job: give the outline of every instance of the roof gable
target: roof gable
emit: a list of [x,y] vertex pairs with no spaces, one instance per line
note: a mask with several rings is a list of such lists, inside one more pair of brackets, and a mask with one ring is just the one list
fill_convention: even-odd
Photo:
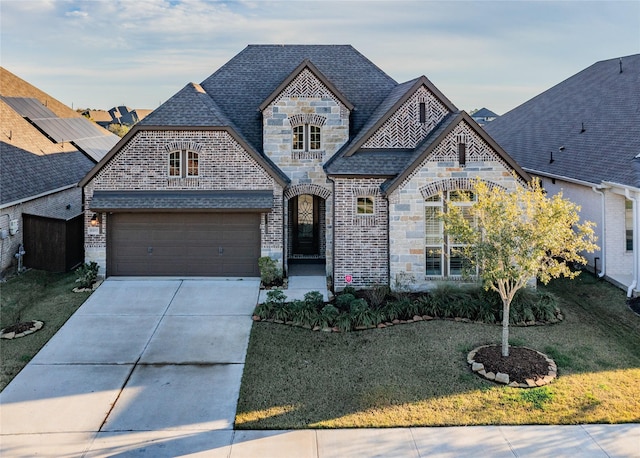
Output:
[[308,97],[330,97],[343,104],[347,109],[352,110],[353,106],[346,98],[320,71],[309,59],[305,59],[269,96],[258,108],[262,111],[273,102],[283,96]]
[[300,66],[307,59],[330,84],[335,92],[340,94],[354,106],[350,119],[350,128],[352,133],[358,132],[375,110],[397,83],[350,45],[250,45],[201,83],[202,87],[236,126],[249,143],[258,151],[263,151],[263,132],[262,119],[259,108]]
[[[343,154],[350,157],[359,149],[413,149],[436,127],[449,112],[458,110],[424,75],[414,80],[401,84],[394,88],[376,110],[360,133],[351,143]],[[425,103],[425,122],[420,122],[419,105]]]
[[640,54],[600,61],[594,64],[485,125],[486,131],[527,170],[544,175],[569,178],[595,184],[605,181],[640,187],[640,170],[632,164],[640,150]]
[[404,170],[394,178],[383,185],[384,191],[389,194],[399,187],[426,161],[457,161],[457,146],[459,142],[467,143],[467,167],[471,161],[480,161],[497,160],[503,163],[505,167],[511,170],[524,181],[528,181],[531,177],[471,118],[467,113],[462,111],[448,116],[431,134],[409,159]]

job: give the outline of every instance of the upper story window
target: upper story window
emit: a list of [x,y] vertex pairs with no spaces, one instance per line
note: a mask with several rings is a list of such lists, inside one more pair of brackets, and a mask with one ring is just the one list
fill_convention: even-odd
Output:
[[189,150],[179,150],[170,152],[168,156],[169,178],[176,178],[199,177],[199,153]]
[[301,124],[293,127],[292,148],[295,151],[317,151],[321,149],[321,128],[322,127],[310,124]]
[[464,246],[445,233],[443,224],[439,217],[440,212],[445,211],[447,206],[453,205],[461,208],[464,216],[473,224],[470,208],[477,199],[473,193],[469,192],[452,190],[440,195],[434,195],[425,200],[425,234],[426,276],[453,277],[460,277],[468,273],[471,267],[469,260],[463,257],[457,249]]

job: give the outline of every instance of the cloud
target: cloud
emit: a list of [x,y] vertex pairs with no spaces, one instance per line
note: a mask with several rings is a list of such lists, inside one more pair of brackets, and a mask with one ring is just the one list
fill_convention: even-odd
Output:
[[638,52],[640,45],[640,2],[602,1],[589,2],[503,1],[262,1],[148,0],[124,1],[39,0],[19,1],[2,0],[1,30],[3,65],[44,90],[65,100],[72,98],[87,105],[108,107],[114,98],[131,106],[152,107],[181,88],[189,81],[200,82],[249,44],[267,43],[310,44],[351,44],[384,71],[400,82],[425,74],[460,108],[470,109],[485,106],[502,112],[599,60]]

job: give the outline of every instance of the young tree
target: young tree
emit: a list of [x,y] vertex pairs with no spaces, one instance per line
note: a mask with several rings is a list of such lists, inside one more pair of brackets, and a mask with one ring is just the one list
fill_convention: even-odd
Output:
[[459,206],[449,205],[441,215],[446,233],[462,246],[455,249],[466,258],[472,267],[478,267],[478,274],[486,289],[492,289],[500,295],[503,303],[502,356],[509,356],[509,327],[510,305],[516,292],[527,285],[530,280],[537,278],[545,284],[560,276],[574,278],[580,273],[569,268],[572,263],[587,264],[581,253],[598,249],[593,229],[594,223],[588,221],[580,224],[579,206],[563,198],[562,193],[547,198],[538,179],[534,179],[525,186],[518,185],[516,191],[510,192],[498,186],[491,186],[480,180],[475,180],[473,188],[477,201],[463,212]]

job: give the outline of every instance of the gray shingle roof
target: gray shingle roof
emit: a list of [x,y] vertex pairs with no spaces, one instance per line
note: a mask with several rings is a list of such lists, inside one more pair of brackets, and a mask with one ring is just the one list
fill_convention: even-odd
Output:
[[[527,170],[571,178],[597,184],[603,181],[609,181],[640,188],[640,169],[634,165],[640,152],[640,54],[598,62],[535,97],[486,125],[485,130],[517,161]],[[553,151],[553,162],[549,161]]]
[[258,151],[262,152],[262,116],[258,109],[261,104],[305,59],[309,59],[318,70],[354,105],[350,125],[352,134],[359,132],[376,108],[397,84],[394,80],[356,50],[351,45],[249,45],[217,71],[202,82],[201,86],[239,129],[244,136]]
[[189,83],[181,90],[142,120],[138,124],[143,125],[168,126],[230,126],[229,120],[211,98],[204,91],[201,86],[193,83]]
[[232,210],[243,211],[270,211],[273,205],[273,191],[269,190],[261,191],[126,191],[100,191],[96,190],[93,195],[90,208],[95,211],[142,210],[150,211],[171,210],[219,210],[228,211]]
[[38,155],[4,142],[0,142],[0,204],[4,205],[78,183],[87,172],[95,164],[80,151],[42,155]]

